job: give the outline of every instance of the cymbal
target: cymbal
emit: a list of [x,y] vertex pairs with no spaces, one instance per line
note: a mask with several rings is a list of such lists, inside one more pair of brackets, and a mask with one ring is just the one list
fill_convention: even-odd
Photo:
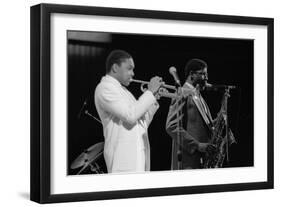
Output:
[[82,153],[73,161],[71,165],[71,169],[75,169],[85,165],[87,166],[101,155],[104,147],[104,142],[100,142],[93,145],[87,149]]

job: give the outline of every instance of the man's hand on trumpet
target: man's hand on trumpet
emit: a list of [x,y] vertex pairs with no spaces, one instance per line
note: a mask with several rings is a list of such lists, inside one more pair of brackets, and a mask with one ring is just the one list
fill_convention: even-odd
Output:
[[151,78],[150,82],[148,84],[148,90],[149,90],[156,96],[157,93],[159,89],[164,83],[165,82],[163,82],[161,77],[156,76],[152,78]]
[[169,92],[166,88],[162,87],[160,87],[156,95],[155,96],[158,101],[162,96],[167,97],[166,95],[168,94],[172,94],[170,93]]

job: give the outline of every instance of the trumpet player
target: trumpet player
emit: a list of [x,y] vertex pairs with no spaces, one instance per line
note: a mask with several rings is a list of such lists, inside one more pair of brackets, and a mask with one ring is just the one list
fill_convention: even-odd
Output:
[[127,88],[133,79],[135,66],[132,56],[125,51],[119,50],[113,50],[108,56],[106,62],[106,74],[100,81],[95,90],[95,105],[103,126],[103,132],[105,141],[104,150],[104,156],[108,173],[129,172],[142,172],[150,170],[150,149],[147,131],[149,125],[153,117],[159,106],[155,97],[160,87],[163,83],[161,77],[153,77],[148,84],[148,88],[137,100]]

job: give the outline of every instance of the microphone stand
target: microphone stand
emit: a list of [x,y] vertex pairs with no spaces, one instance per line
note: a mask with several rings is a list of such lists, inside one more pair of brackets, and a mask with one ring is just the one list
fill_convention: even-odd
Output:
[[[230,96],[230,89],[235,89],[236,87],[237,86],[227,85],[216,85],[208,84],[210,85],[209,88],[213,88],[213,89],[217,90],[223,87],[224,91],[222,102],[222,105],[223,115],[225,126],[225,132],[226,134],[224,140],[225,146],[226,162],[229,163],[229,142],[230,138],[229,129],[228,112],[228,99]],[[223,165],[224,155],[222,159],[219,163],[220,166],[215,166],[217,167],[221,167],[222,163]],[[222,150],[225,148],[223,147],[221,150]]]
[[102,124],[102,122],[88,111],[89,110],[85,110],[84,113],[83,111],[85,108],[87,104],[87,99],[84,100],[86,101],[84,101],[82,106],[78,114],[78,119],[80,119],[82,112],[92,118],[101,124]]
[[[180,131],[182,128],[183,127],[182,120],[179,120],[179,117],[183,114],[182,109],[177,112],[177,129],[177,142],[179,146],[178,145],[177,158],[177,166],[178,170],[181,169],[183,169],[182,159],[183,155],[182,156],[183,146],[182,133]],[[181,104],[181,89],[179,85],[177,83],[177,98],[179,98],[179,100],[177,104],[177,108],[179,108]]]
[[[230,91],[231,87],[225,87],[225,91],[223,97],[224,95],[223,102],[223,107],[224,113],[225,129],[226,134],[225,138],[225,142],[226,160],[228,164],[229,162],[229,131],[228,114],[228,99],[230,96]],[[221,164],[222,165],[223,161]]]
[[80,119],[82,111],[83,111],[87,104],[87,97],[84,101],[82,106],[77,116],[78,118],[79,119]]
[[95,120],[101,124],[103,123],[97,118],[90,113],[89,114],[88,110],[84,110],[86,111],[84,113]]
[[230,92],[229,94],[230,87],[226,87],[225,90],[224,97],[225,95],[225,115],[226,131],[226,152],[227,164],[229,161],[229,130],[228,115],[228,99],[230,96]]
[[[89,165],[91,170],[91,171],[97,173],[97,174],[99,173],[103,173],[103,171],[101,171],[99,165],[95,162],[94,162],[95,160],[93,160],[89,162],[89,160],[87,159],[84,161],[85,163],[81,170],[76,174],[78,175],[82,173]],[[82,112],[101,124],[103,123],[97,118],[90,113],[89,112],[87,109],[83,112],[83,111],[85,108],[87,104],[87,99],[84,100],[86,101],[84,101],[82,106],[78,114],[78,119],[80,119]],[[102,152],[98,154],[95,159],[96,159],[104,152]],[[92,165],[92,161],[93,162],[95,163],[93,163],[95,166]],[[83,152],[87,154],[89,152]],[[88,162],[90,163],[87,163]]]

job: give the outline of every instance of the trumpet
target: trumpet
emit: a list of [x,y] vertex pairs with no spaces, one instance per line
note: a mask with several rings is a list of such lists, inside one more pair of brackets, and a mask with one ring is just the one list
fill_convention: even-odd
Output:
[[[159,95],[162,97],[172,98],[176,98],[178,97],[177,93],[177,89],[176,87],[171,85],[164,84],[159,88],[158,92],[158,96]],[[149,81],[145,81],[133,79],[132,78],[131,82],[140,83],[141,85],[141,91],[144,92],[148,89],[143,87],[149,84]],[[170,93],[167,89],[175,90],[175,92],[174,93]]]

